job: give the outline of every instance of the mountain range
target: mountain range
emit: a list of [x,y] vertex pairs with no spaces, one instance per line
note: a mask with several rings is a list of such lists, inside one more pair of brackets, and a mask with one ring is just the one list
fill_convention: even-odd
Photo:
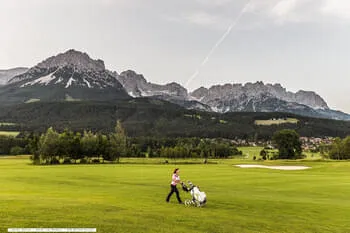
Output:
[[287,91],[281,84],[265,84],[261,82],[241,84],[232,84],[216,85],[209,88],[201,87],[191,92],[179,84],[174,82],[163,85],[155,84],[147,81],[144,76],[133,71],[129,70],[119,73],[106,69],[103,61],[99,59],[93,60],[88,54],[71,49],[65,52],[48,58],[30,68],[17,68],[9,70],[0,70],[0,105],[4,106],[34,102],[81,101],[108,101],[146,97],[153,99],[159,99],[174,103],[188,109],[192,109],[210,112],[224,113],[233,112],[286,112],[305,116],[341,120],[350,120],[350,115],[342,112],[330,109],[324,99],[315,92],[302,90],[295,93]]
[[25,73],[28,69],[29,68],[20,67],[18,68],[11,69],[5,70],[0,70],[0,86],[7,84],[10,79],[18,75]]

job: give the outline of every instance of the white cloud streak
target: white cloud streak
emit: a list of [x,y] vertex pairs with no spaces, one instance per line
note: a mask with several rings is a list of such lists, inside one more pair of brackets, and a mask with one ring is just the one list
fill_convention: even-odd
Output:
[[185,85],[185,88],[189,89],[188,88],[189,84],[198,76],[200,72],[202,67],[204,67],[209,60],[212,55],[215,51],[224,41],[230,33],[232,30],[237,24],[243,15],[246,13],[249,6],[251,2],[251,0],[249,0],[249,1],[240,12],[239,14],[229,26],[225,32],[219,39],[211,49],[198,68],[194,73],[188,80]]

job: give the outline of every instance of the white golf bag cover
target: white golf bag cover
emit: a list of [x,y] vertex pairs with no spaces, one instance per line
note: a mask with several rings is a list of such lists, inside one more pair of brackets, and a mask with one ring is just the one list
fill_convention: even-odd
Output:
[[198,187],[195,186],[191,191],[191,194],[194,199],[200,203],[198,204],[202,204],[205,203],[206,199],[206,195],[205,192],[201,192]]
[[192,200],[187,200],[185,201],[185,205],[195,204],[196,206],[200,207],[207,203],[205,192],[201,192],[199,188],[196,186],[191,183],[193,182],[188,181],[189,187],[186,186],[183,182],[181,183],[182,185],[183,190],[190,193],[192,197]]

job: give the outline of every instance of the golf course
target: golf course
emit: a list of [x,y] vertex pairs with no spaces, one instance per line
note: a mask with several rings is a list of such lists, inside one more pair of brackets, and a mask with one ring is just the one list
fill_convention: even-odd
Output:
[[[289,232],[350,232],[350,162],[318,161],[257,161],[238,159],[212,160],[207,164],[201,164],[194,161],[177,161],[177,164],[161,164],[160,159],[121,159],[119,164],[60,165],[42,166],[33,166],[27,156],[0,157],[0,178],[1,182],[0,195],[0,232],[7,232],[7,228],[96,228],[99,233],[128,232],[250,232],[254,233]],[[201,208],[178,205],[174,194],[168,204],[164,201],[169,191],[172,172],[175,167],[179,167],[182,181],[191,181],[207,194],[207,205]],[[308,166],[310,169],[294,171],[274,170],[259,168],[238,168],[237,164],[244,164]],[[190,198],[190,194],[180,190],[180,195],[183,200]]]

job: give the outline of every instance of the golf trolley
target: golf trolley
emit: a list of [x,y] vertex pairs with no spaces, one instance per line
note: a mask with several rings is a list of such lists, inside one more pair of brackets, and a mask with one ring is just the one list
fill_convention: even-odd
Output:
[[191,181],[188,181],[188,186],[186,186],[186,184],[182,182],[182,186],[183,190],[190,193],[192,197],[192,199],[188,199],[184,201],[185,206],[192,206],[201,207],[205,205],[207,200],[206,199],[206,194],[203,192],[201,192],[198,186],[193,185]]

